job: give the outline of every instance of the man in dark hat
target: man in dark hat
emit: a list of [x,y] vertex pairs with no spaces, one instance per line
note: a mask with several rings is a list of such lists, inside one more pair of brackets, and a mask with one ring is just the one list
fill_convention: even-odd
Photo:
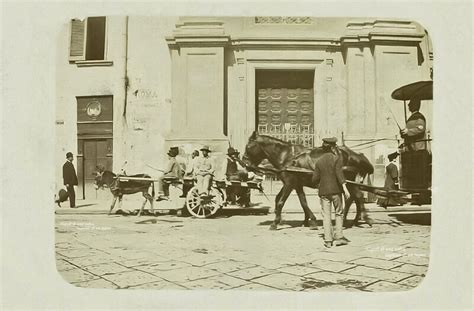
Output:
[[421,103],[419,99],[411,99],[408,105],[409,109],[412,113],[408,119],[405,128],[400,131],[402,139],[404,137],[404,143],[406,149],[415,151],[420,150],[426,150],[426,120],[423,114],[422,115],[419,111]]
[[[388,190],[399,190],[399,179],[398,181],[399,176],[397,159],[399,155],[399,152],[394,152],[388,155],[389,163],[386,167],[385,174],[385,179],[384,188]],[[376,203],[381,206],[390,206],[399,205],[402,203],[394,198],[379,198]]]
[[[247,181],[249,177],[247,171],[241,164],[238,150],[234,149],[233,147],[229,147],[227,153],[227,160],[225,176],[226,175],[228,181]],[[244,205],[248,205],[250,200],[250,189],[246,189],[239,187],[229,186],[231,187],[226,188],[226,192],[228,200],[231,204],[236,204],[236,195],[240,196],[239,204]]]
[[212,160],[209,155],[210,151],[209,146],[205,146],[200,149],[202,153],[202,157],[199,157],[195,163],[196,164],[195,169],[195,175],[197,182],[197,187],[201,196],[208,194],[208,191],[212,182],[212,178],[214,174],[215,168]]
[[167,153],[169,160],[165,170],[163,172],[164,174],[158,178],[158,196],[157,201],[164,200],[169,200],[169,187],[170,183],[177,181],[180,177],[180,171],[181,169],[176,157],[179,153],[178,147],[171,147]]
[[[343,224],[343,192],[347,197],[349,195],[342,169],[342,163],[336,146],[337,138],[332,137],[330,138],[324,138],[322,146],[324,153],[316,163],[313,175],[313,182],[318,188],[323,219],[324,235],[324,243],[325,247],[331,247],[335,239],[336,246],[348,244],[348,240],[343,236],[342,228]],[[331,219],[331,205],[334,206],[336,218],[335,225],[335,233],[333,229]]]
[[75,193],[74,186],[78,186],[78,181],[75,169],[73,163],[72,164],[73,159],[73,155],[71,152],[67,152],[66,157],[67,161],[64,164],[62,170],[63,168],[63,182],[66,187],[69,199],[71,209],[76,207],[75,202]]

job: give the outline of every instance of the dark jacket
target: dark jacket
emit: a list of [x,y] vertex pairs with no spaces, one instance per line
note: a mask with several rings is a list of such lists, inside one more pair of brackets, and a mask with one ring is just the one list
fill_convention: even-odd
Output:
[[426,120],[424,116],[419,112],[414,112],[408,119],[406,124],[406,128],[408,131],[406,135],[403,135],[405,142],[406,147],[410,150],[414,150],[414,151],[426,149],[426,141],[422,141],[426,139]]
[[171,157],[169,161],[165,170],[164,175],[165,177],[182,178],[184,171],[181,169],[180,164],[176,158],[175,157]]
[[71,162],[68,161],[67,160],[63,166],[63,177],[64,185],[68,185],[66,184],[73,185],[78,185],[78,181],[76,173],[74,166]]
[[319,196],[321,196],[344,193],[342,186],[345,181],[342,169],[342,160],[331,152],[327,152],[318,159],[315,165],[315,169],[313,175],[313,183],[318,186],[319,192]]

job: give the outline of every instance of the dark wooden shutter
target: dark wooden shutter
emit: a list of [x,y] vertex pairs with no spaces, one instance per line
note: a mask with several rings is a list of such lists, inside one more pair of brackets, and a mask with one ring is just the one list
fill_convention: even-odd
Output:
[[71,32],[70,50],[69,61],[85,60],[85,20],[72,19],[70,25]]

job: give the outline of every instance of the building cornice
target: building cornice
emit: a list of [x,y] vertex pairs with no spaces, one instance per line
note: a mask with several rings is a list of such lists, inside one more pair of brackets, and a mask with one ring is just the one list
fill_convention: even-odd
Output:
[[414,45],[420,43],[423,39],[425,34],[418,25],[410,21],[398,20],[386,20],[382,19],[362,21],[351,21],[347,23],[345,33],[339,37],[323,37],[319,38],[303,37],[292,37],[286,36],[282,37],[254,36],[232,36],[225,33],[224,22],[219,20],[201,20],[197,19],[187,20],[182,21],[176,24],[176,28],[171,36],[165,38],[170,48],[189,47],[224,46],[230,46],[236,49],[250,48],[251,49],[267,49],[271,48],[290,49],[299,49],[316,50],[327,49],[333,51],[337,51],[344,47],[353,46],[368,46],[378,44],[391,44]]
[[366,35],[348,35],[341,37],[341,45],[345,46],[348,45],[367,45],[389,43],[398,43],[402,42],[409,43],[418,43],[422,41],[424,34],[402,34],[380,33],[373,33]]
[[379,20],[347,22],[345,34],[340,39],[342,46],[354,45],[392,44],[395,43],[414,44],[421,42],[425,34],[418,29],[417,25],[410,21],[400,20],[389,20],[377,19]]
[[169,47],[178,47],[199,46],[226,46],[229,42],[229,36],[222,35],[218,36],[190,35],[176,35],[178,36],[168,37],[165,38]]
[[299,38],[289,37],[285,38],[279,37],[280,38],[270,37],[232,37],[230,41],[232,46],[236,48],[285,48],[312,49],[316,49],[327,48],[331,47],[336,48],[339,46],[339,41],[335,38]]

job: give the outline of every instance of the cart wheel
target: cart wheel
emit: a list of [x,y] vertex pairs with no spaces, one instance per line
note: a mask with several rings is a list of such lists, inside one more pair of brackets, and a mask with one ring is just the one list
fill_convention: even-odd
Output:
[[200,197],[197,187],[193,187],[188,193],[186,199],[186,205],[187,209],[191,215],[200,218],[208,218],[214,215],[222,206],[224,197],[222,193],[219,189],[212,187],[209,192],[209,196],[204,197]]

